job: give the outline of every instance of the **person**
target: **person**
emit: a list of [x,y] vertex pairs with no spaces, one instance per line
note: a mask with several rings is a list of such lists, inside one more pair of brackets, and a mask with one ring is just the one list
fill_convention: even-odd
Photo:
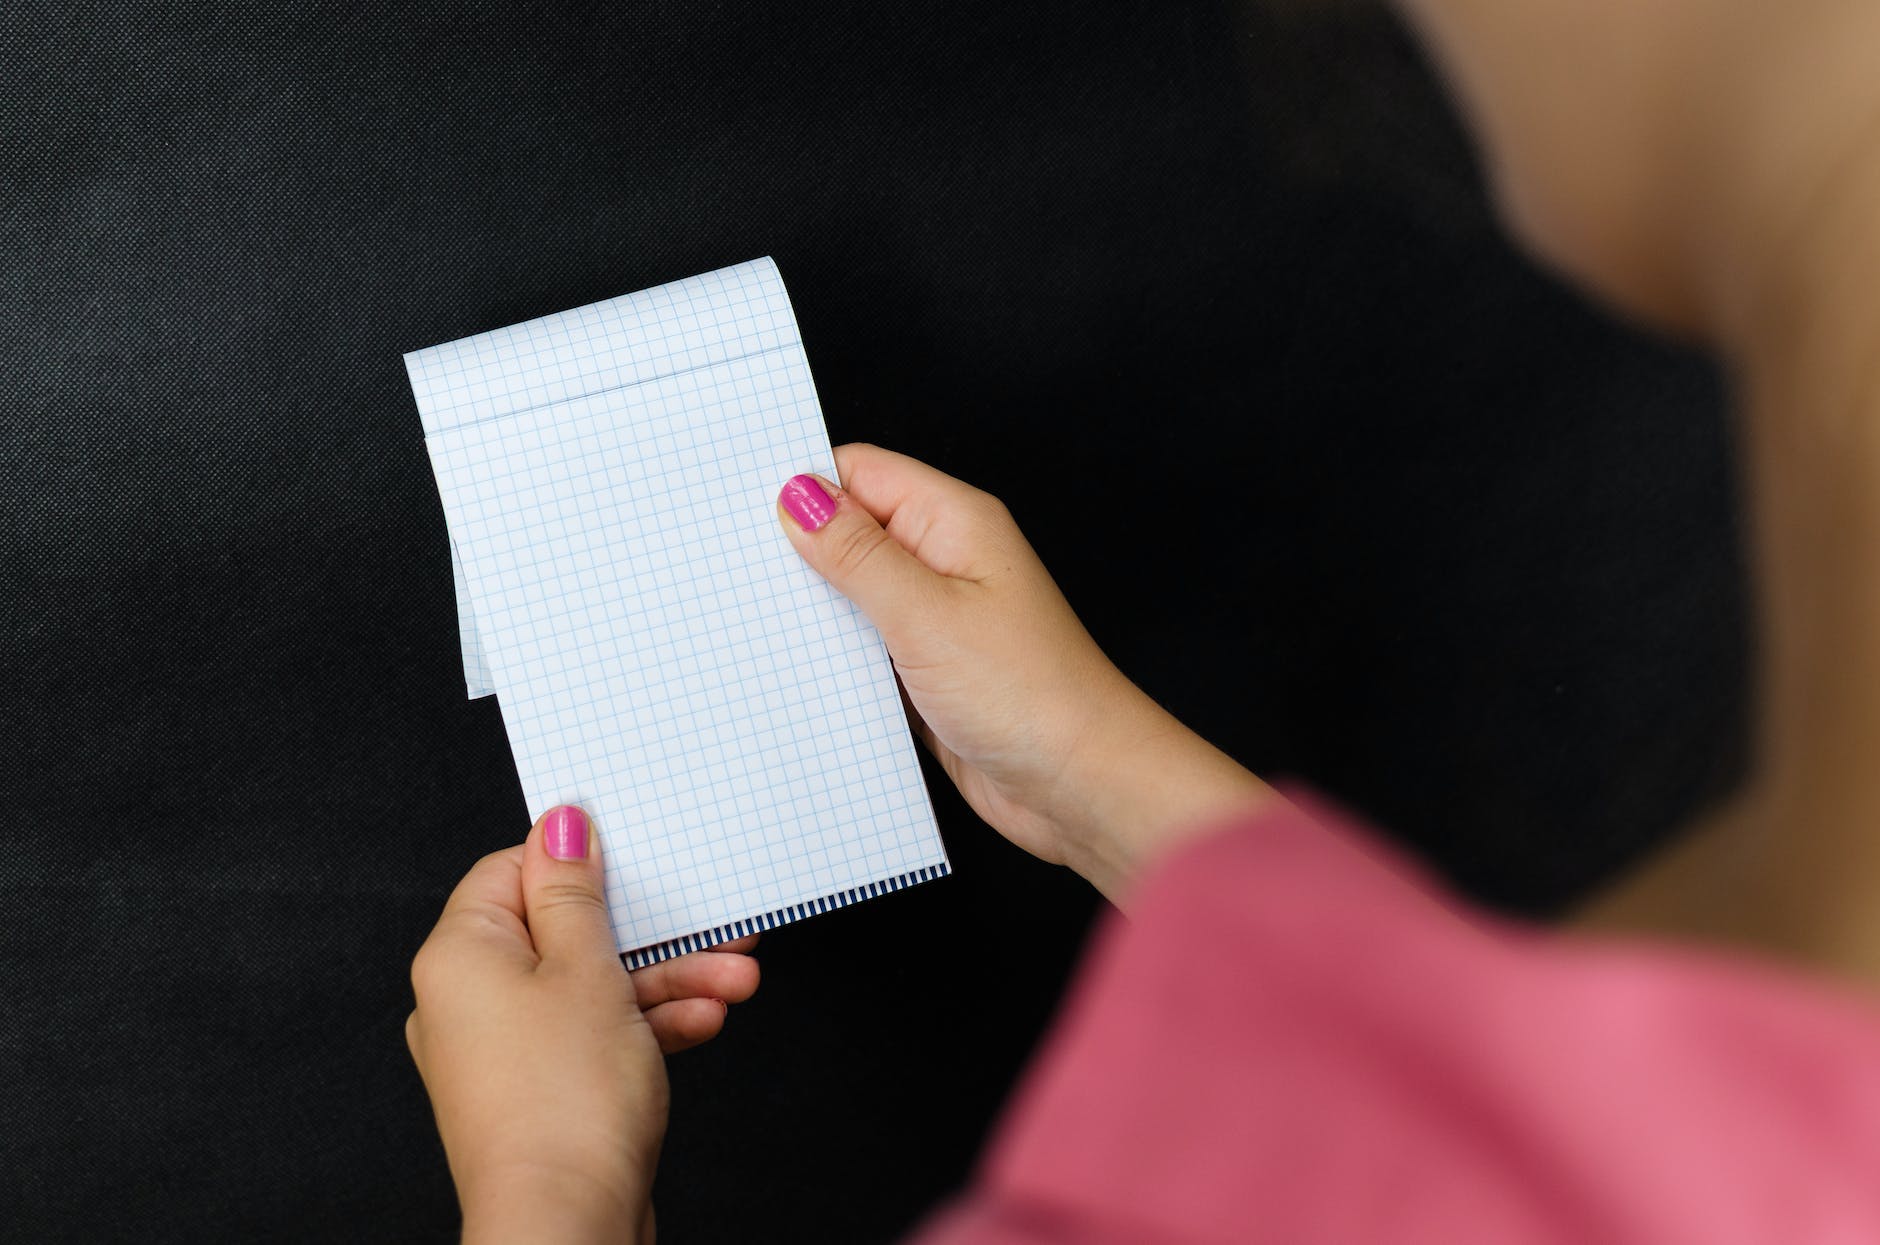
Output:
[[[1303,789],[1273,790],[1155,706],[1102,657],[999,502],[918,462],[863,445],[838,451],[843,486],[801,476],[783,487],[779,522],[798,551],[879,625],[919,721],[918,731],[981,818],[1028,852],[1075,869],[1127,913],[1101,929],[1079,982],[968,1191],[924,1229],[928,1241],[1869,1241],[1880,1237],[1880,1013],[1871,994],[1880,974],[1880,289],[1880,7],[1863,0],[1531,0],[1402,0],[1478,138],[1501,215],[1536,257],[1621,313],[1708,344],[1736,384],[1757,599],[1759,711],[1750,770],[1732,798],[1557,931],[1524,927],[1469,911],[1339,810]],[[661,1049],[707,1036],[756,980],[748,961],[724,952],[631,979],[619,968],[600,896],[597,838],[577,810],[554,810],[515,848],[472,869],[415,962],[410,1044],[432,1099],[472,1240],[622,1240],[651,1234],[650,1181],[667,1111]],[[1176,504],[1175,486],[1139,481],[1120,505]]]

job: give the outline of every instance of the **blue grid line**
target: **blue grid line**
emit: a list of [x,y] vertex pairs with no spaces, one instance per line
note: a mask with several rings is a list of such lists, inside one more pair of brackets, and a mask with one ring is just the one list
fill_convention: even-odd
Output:
[[531,809],[572,801],[590,809],[603,838],[610,901],[621,948],[689,946],[742,922],[784,923],[939,875],[948,868],[885,646],[860,613],[803,564],[775,526],[774,491],[800,470],[835,470],[794,314],[773,265],[766,259],[406,356],[465,589],[461,593],[467,672],[475,639],[494,688]]

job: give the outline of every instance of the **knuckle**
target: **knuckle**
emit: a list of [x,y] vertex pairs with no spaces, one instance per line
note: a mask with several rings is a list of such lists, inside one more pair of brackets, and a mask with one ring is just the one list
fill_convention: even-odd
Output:
[[473,867],[472,872],[484,871],[498,868],[507,865],[512,853],[512,849],[500,849],[486,854],[478,860]]
[[1004,531],[1016,528],[1016,523],[1009,509],[1003,500],[993,494],[980,490],[974,501],[976,517],[984,528],[990,531]]
[[439,950],[439,944],[433,939],[420,948],[412,962],[410,974],[414,995],[420,999],[434,992],[440,984],[443,967],[441,961],[443,953]]
[[961,501],[959,516],[971,550],[970,560],[975,578],[1010,568],[1027,545],[1007,505],[995,495],[976,489]]
[[438,997],[450,989],[454,978],[460,976],[463,966],[474,963],[474,940],[467,944],[464,937],[468,926],[480,918],[472,914],[447,914],[413,958],[410,974],[414,995],[421,1001],[427,997]]
[[838,574],[847,577],[859,573],[864,565],[879,552],[888,537],[882,529],[858,522],[846,526],[837,536],[831,547],[831,564]]
[[559,910],[584,910],[605,912],[606,907],[604,897],[591,885],[574,881],[548,881],[538,887],[531,899],[530,908],[532,912]]

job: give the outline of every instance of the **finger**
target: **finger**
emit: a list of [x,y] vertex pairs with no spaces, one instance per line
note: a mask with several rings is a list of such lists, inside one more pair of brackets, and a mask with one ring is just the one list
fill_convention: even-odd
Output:
[[744,1002],[758,989],[760,971],[757,962],[746,955],[713,950],[687,954],[632,973],[637,999],[644,1009],[672,1001],[699,997],[720,999],[728,1003]]
[[585,813],[577,807],[565,805],[550,809],[532,829],[525,843],[521,871],[528,928],[537,953],[545,964],[619,961],[608,911],[597,834]]
[[976,579],[984,561],[1002,551],[1017,531],[1000,502],[992,495],[913,458],[867,444],[837,446],[835,454],[842,484],[852,497],[922,563],[943,576]]
[[779,518],[793,546],[830,584],[859,607],[881,629],[891,644],[930,612],[935,601],[949,586],[949,581],[919,561],[880,525],[874,516],[834,484],[819,476],[797,475],[784,484],[778,496]]
[[522,887],[522,850],[520,846],[490,854],[477,862],[453,890],[434,929],[413,962],[413,985],[451,963],[460,963],[466,950],[476,957],[497,955],[526,968],[537,960],[525,920]]
[[709,998],[694,998],[667,1002],[644,1012],[645,1018],[655,1035],[663,1052],[669,1054],[694,1047],[718,1035],[723,1029],[729,1009],[721,1000]]
[[760,935],[753,933],[730,941],[712,946],[710,950],[721,952],[741,954],[749,954],[754,951],[759,941]]
[[516,846],[486,855],[473,866],[448,897],[443,912],[445,916],[466,911],[498,910],[513,915],[519,923],[524,915],[521,881],[522,847]]

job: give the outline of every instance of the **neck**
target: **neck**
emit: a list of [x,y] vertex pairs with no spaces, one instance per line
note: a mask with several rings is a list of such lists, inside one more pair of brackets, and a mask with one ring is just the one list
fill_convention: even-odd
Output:
[[1775,262],[1742,271],[1739,285],[1719,289],[1717,323],[1741,406],[1739,438],[1749,521],[1749,556],[1756,587],[1758,721],[1752,771],[1739,795],[1671,849],[1588,908],[1583,923],[1610,930],[1684,935],[1749,946],[1880,986],[1880,160],[1846,160],[1781,233],[1788,242],[1761,251]]

